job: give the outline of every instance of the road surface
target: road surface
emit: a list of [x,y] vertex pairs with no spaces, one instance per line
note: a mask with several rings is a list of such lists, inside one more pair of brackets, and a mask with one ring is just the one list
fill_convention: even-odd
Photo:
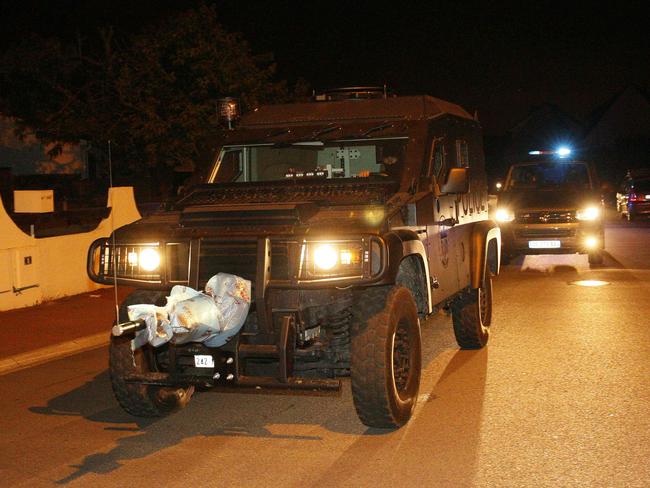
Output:
[[[450,318],[440,313],[423,323],[424,369],[418,407],[410,424],[395,432],[367,429],[356,418],[347,380],[341,397],[319,397],[197,393],[188,408],[169,417],[152,420],[137,419],[122,412],[112,397],[106,366],[108,353],[102,348],[0,377],[0,477],[2,486],[242,486],[323,487],[346,486],[474,486],[533,487],[582,486],[647,487],[650,482],[650,297],[650,225],[616,223],[606,229],[608,255],[604,266],[590,270],[585,256],[532,256],[513,261],[495,281],[495,301],[492,336],[488,347],[480,351],[460,351],[454,341]],[[582,287],[574,281],[594,278],[609,283],[599,287]]]

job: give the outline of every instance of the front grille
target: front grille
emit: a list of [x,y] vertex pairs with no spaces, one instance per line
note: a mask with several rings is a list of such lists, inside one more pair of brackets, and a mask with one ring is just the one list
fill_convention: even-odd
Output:
[[[199,268],[199,286],[203,287],[210,278],[219,272],[233,274],[249,280],[254,284],[256,276],[257,260],[257,241],[223,241],[203,239],[200,245]],[[290,261],[289,256],[292,243],[288,242],[271,242],[271,278],[277,280],[288,280],[290,274],[289,265]]]
[[516,216],[516,222],[521,224],[538,223],[546,224],[549,223],[568,223],[576,221],[575,215],[575,211],[536,211],[534,212],[518,212]]
[[522,229],[515,232],[516,237],[527,238],[542,238],[546,237],[550,238],[571,237],[575,236],[575,229],[559,228],[541,228],[537,229],[531,228],[533,229]]

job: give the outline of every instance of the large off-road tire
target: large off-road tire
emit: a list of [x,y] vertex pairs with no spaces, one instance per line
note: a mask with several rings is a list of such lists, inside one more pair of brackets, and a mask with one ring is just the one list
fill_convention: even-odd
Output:
[[453,327],[457,343],[463,349],[480,349],[488,343],[492,313],[492,281],[490,273],[486,271],[486,275],[479,288],[466,290],[452,302],[451,306]]
[[361,422],[370,427],[383,428],[397,428],[403,425],[411,418],[418,396],[421,368],[421,346],[420,327],[415,300],[409,290],[402,286],[397,285],[392,287],[372,287],[365,290],[356,297],[356,305],[353,309],[353,320],[351,350],[351,377],[353,401]]
[[[155,371],[155,351],[148,344],[138,349],[132,350],[130,337],[112,337],[109,346],[109,370],[111,383],[114,394],[121,407],[127,412],[135,416],[144,417],[155,417],[163,415],[184,407],[189,401],[194,391],[194,387],[159,387],[148,385],[126,383],[124,379],[126,375],[136,373],[140,374]],[[149,303],[160,304],[160,300],[164,299],[164,295],[145,291],[135,291],[122,304],[120,308],[120,320],[126,320],[126,307],[131,304],[140,303]]]

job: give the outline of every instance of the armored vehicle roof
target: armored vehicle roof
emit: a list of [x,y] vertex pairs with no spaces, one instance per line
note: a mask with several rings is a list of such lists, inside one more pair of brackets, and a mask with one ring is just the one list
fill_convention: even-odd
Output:
[[268,126],[289,125],[321,124],[325,122],[388,120],[423,120],[435,118],[447,114],[467,119],[473,120],[469,113],[458,105],[429,96],[409,96],[372,99],[316,102],[286,104],[276,105],[266,105],[244,115],[239,126],[251,128]]

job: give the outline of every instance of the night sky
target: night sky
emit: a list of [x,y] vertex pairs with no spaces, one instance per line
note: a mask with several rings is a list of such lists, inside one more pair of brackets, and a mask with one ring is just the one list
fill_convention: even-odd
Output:
[[[595,2],[584,2],[581,7],[569,2],[522,2],[518,4],[472,5],[468,2],[392,2],[388,8],[384,3],[319,1],[275,2],[217,0],[205,3],[216,5],[222,23],[228,30],[242,33],[256,53],[273,52],[278,68],[278,77],[293,82],[302,76],[315,88],[386,83],[398,94],[426,93],[459,103],[471,112],[477,111],[487,134],[501,134],[527,114],[531,107],[543,103],[555,104],[582,121],[596,108],[625,87],[635,85],[647,90],[650,86],[650,36],[644,2],[625,2],[625,7],[597,7]],[[110,24],[126,35],[157,19],[199,4],[195,1],[145,0],[25,1],[4,1],[0,3],[0,49],[31,32],[72,40],[78,33],[89,37],[98,26]]]

